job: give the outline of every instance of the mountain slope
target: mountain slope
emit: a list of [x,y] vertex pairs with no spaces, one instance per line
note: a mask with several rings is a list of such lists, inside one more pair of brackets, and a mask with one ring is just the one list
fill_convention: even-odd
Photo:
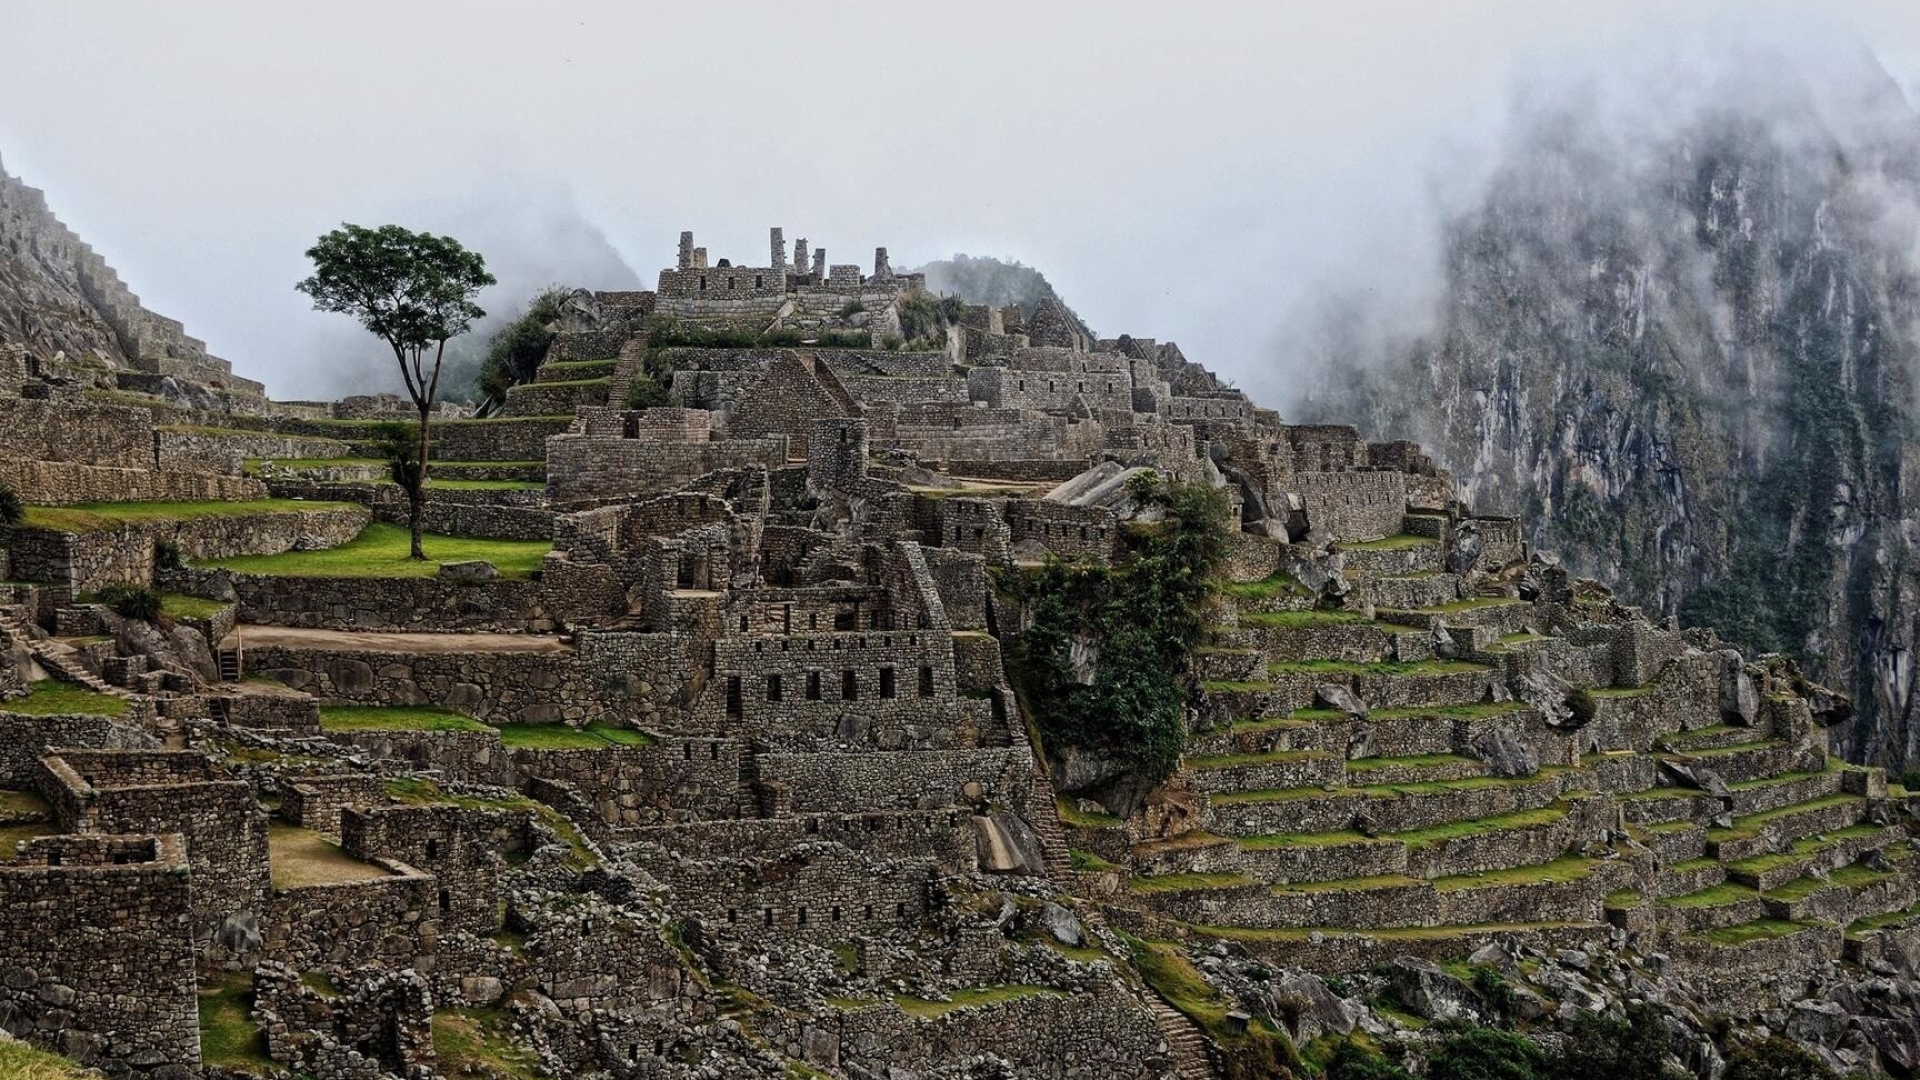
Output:
[[1436,327],[1383,363],[1336,352],[1322,358],[1331,372],[1300,409],[1306,418],[1355,421],[1374,434],[1422,439],[1455,472],[1476,507],[1525,513],[1536,523],[1532,539],[1582,571],[1617,583],[1630,600],[1693,624],[1712,624],[1747,647],[1796,654],[1824,681],[1852,689],[1859,712],[1840,740],[1849,757],[1898,765],[1920,760],[1912,664],[1920,573],[1913,550],[1915,365],[1920,353],[1920,279],[1914,257],[1920,195],[1920,121],[1885,77],[1826,84],[1780,74],[1762,94],[1745,84],[1721,84],[1662,129],[1613,128],[1590,102],[1534,112],[1521,126],[1481,203],[1449,222]]

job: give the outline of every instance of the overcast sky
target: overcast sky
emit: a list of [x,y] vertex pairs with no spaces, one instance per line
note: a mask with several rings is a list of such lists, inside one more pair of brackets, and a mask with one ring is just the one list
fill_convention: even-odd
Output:
[[1273,391],[1281,314],[1326,275],[1377,277],[1385,290],[1426,264],[1435,184],[1470,180],[1521,76],[1604,65],[1663,39],[1857,37],[1920,98],[1920,7],[1911,0],[1836,0],[1800,5],[1489,0],[1196,3],[695,3],[336,0],[298,5],[231,0],[152,3],[0,0],[0,162],[38,187],[156,310],[171,315],[279,397],[341,392],[340,317],[314,313],[292,289],[312,238],[343,220],[428,226],[501,218],[494,264],[585,286],[604,285],[605,263],[575,254],[580,237],[539,241],[568,205],[599,230],[649,287],[686,227],[714,256],[763,263],[769,224],[863,265],[885,244],[897,268],[960,251],[1019,259],[1042,269],[1096,330],[1177,340],[1197,359],[1257,390]]

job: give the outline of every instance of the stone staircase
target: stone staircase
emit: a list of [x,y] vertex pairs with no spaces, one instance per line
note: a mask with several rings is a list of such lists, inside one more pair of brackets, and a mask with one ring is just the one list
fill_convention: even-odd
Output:
[[1212,1080],[1214,1073],[1210,1062],[1207,1039],[1201,1030],[1192,1020],[1169,1004],[1156,993],[1150,990],[1146,998],[1147,1007],[1166,1040],[1180,1080]]

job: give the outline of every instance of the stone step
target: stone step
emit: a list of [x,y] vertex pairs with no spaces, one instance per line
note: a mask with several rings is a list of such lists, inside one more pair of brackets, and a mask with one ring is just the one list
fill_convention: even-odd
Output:
[[1458,781],[1329,790],[1313,787],[1228,794],[1210,798],[1205,820],[1210,831],[1229,836],[1278,835],[1345,831],[1365,822],[1374,833],[1383,835],[1455,824],[1549,806],[1566,790],[1560,771],[1543,770],[1540,776],[1514,779],[1479,777]]
[[1877,869],[1863,862],[1837,868],[1822,877],[1807,876],[1787,882],[1764,894],[1769,913],[1774,918],[1796,921],[1816,920],[1831,924],[1847,925],[1909,909],[1920,895],[1920,884],[1915,881],[1916,864],[1911,849],[1902,846],[1887,849],[1887,869]]
[[1835,830],[1801,837],[1783,851],[1751,856],[1726,864],[1728,879],[1764,892],[1810,874],[1827,872],[1853,863],[1869,852],[1887,847],[1903,835],[1898,828],[1861,823]]
[[1380,576],[1369,578],[1366,583],[1366,595],[1376,607],[1392,609],[1415,609],[1440,607],[1461,599],[1461,579],[1459,575],[1436,571],[1412,574]]
[[1603,921],[1544,920],[1487,924],[1452,924],[1367,931],[1335,926],[1265,929],[1207,925],[1193,927],[1198,936],[1235,942],[1250,955],[1276,967],[1299,967],[1325,974],[1341,974],[1365,971],[1405,955],[1436,961],[1461,959],[1489,944],[1522,945],[1546,952],[1568,949],[1603,949],[1614,930]]
[[1414,609],[1376,609],[1376,617],[1382,621],[1424,628],[1442,625],[1451,628],[1483,628],[1498,637],[1523,632],[1536,618],[1533,605],[1517,598],[1502,596],[1477,596],[1434,607]]
[[1352,786],[1429,783],[1459,780],[1490,775],[1487,767],[1478,760],[1458,754],[1444,753],[1397,757],[1371,757],[1350,759],[1345,764],[1345,781]]
[[1243,647],[1207,647],[1196,651],[1194,659],[1196,675],[1201,679],[1208,681],[1250,681],[1262,678],[1267,660],[1258,649]]
[[1755,780],[1729,784],[1732,794],[1732,812],[1737,816],[1754,815],[1838,793],[1843,785],[1843,774],[1838,768],[1815,772],[1785,773]]
[[1335,544],[1334,549],[1343,556],[1344,571],[1349,579],[1405,575],[1426,572],[1441,572],[1445,570],[1441,546],[1431,538],[1402,535],[1374,541]]
[[1710,828],[1707,834],[1708,853],[1713,857],[1730,862],[1785,849],[1798,839],[1820,833],[1837,831],[1861,822],[1869,810],[1868,800],[1859,796],[1836,793],[1754,814],[1734,818],[1731,829]]
[[1688,819],[1652,825],[1635,827],[1633,831],[1636,838],[1653,852],[1662,864],[1666,865],[1704,857],[1706,850],[1706,826]]
[[1680,754],[1669,755],[1672,759],[1711,770],[1731,785],[1776,777],[1797,772],[1809,772],[1825,764],[1816,751],[1812,753],[1781,740],[1762,739],[1753,741],[1687,751]]
[[1710,818],[1718,802],[1706,793],[1692,788],[1657,787],[1635,792],[1623,793],[1620,797],[1623,814],[1630,824],[1653,825],[1689,821],[1702,821]]
[[1261,753],[1284,750],[1310,750],[1323,748],[1319,735],[1322,730],[1312,719],[1283,717],[1258,720],[1244,721],[1188,736],[1187,751],[1190,755]]
[[1370,664],[1385,661],[1394,656],[1393,629],[1344,612],[1304,612],[1258,613],[1241,616],[1238,638],[1261,652],[1271,662],[1319,661]]
[[1763,727],[1755,727],[1722,724],[1688,731],[1675,732],[1662,737],[1658,743],[1662,748],[1684,754],[1689,754],[1722,749],[1738,745],[1747,744],[1766,737],[1768,731]]
[[1720,885],[1726,881],[1726,865],[1708,857],[1698,856],[1663,866],[1655,878],[1650,894],[1657,899],[1674,897],[1694,893]]
[[1660,899],[1655,904],[1656,919],[1661,929],[1673,934],[1692,934],[1752,921],[1766,916],[1766,905],[1759,893],[1749,887],[1728,882],[1723,882],[1702,889]]

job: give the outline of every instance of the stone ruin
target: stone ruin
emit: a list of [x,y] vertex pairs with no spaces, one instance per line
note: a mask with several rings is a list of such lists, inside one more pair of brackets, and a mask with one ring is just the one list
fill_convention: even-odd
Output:
[[[83,386],[32,355],[0,401],[0,475],[36,512],[6,530],[0,639],[0,1028],[117,1076],[429,1077],[513,1068],[565,1077],[1210,1076],[1229,1065],[1220,1022],[1295,1039],[1362,1022],[1415,1037],[1309,973],[1416,986],[1414,1009],[1494,1017],[1440,962],[1495,966],[1539,1001],[1607,1004],[1596,964],[1633,972],[1681,1014],[1750,1020],[1801,1007],[1850,971],[1911,982],[1920,912],[1906,795],[1879,772],[1829,760],[1820,730],[1847,707],[1778,658],[1745,658],[1705,632],[1654,623],[1530,549],[1516,520],[1476,515],[1415,445],[1365,442],[1352,428],[1288,425],[1163,342],[1089,336],[1065,308],[965,309],[930,337],[886,343],[925,281],[877,259],[870,275],[772,229],[766,267],[710,258],[688,232],[652,292],[577,293],[538,378],[509,394],[502,416],[437,424],[433,489],[429,533],[538,546],[537,571],[452,562],[430,577],[329,576],[281,569],[404,516],[366,440],[377,403],[274,404],[175,340],[113,387]],[[1184,761],[1172,780],[1143,794],[1084,754],[1041,755],[1004,659],[1025,618],[992,575],[1053,560],[1114,560],[1139,512],[1128,482],[1146,473],[1222,489],[1235,515],[1227,573],[1194,681]],[[1137,965],[1139,947],[1187,949],[1229,1018],[1181,1011]],[[1895,1060],[1902,1014],[1860,1003],[1819,1051],[1842,1065]],[[180,608],[159,627],[122,616],[95,594],[128,582],[158,588]],[[782,345],[674,345],[689,327],[747,326]],[[671,407],[627,409],[625,388],[648,364],[667,384]],[[1277,1006],[1270,980],[1318,988],[1309,1014]],[[147,374],[204,385],[207,394],[159,393]],[[233,513],[130,508],[244,501]]]

